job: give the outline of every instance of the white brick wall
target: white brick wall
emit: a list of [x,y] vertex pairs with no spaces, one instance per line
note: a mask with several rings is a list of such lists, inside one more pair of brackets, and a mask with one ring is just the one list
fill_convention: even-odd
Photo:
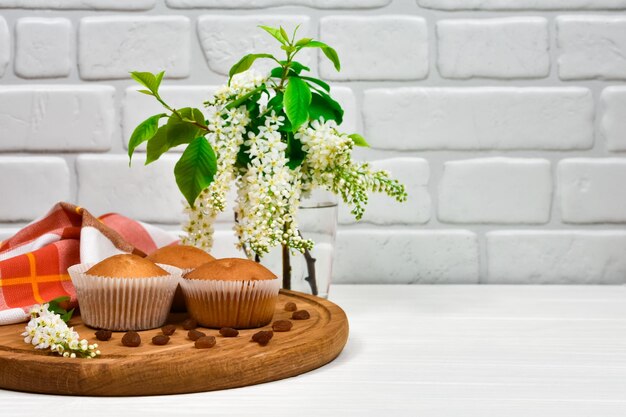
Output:
[[618,86],[613,87],[609,87],[603,90],[601,96],[601,132],[606,142],[607,149],[611,151],[626,151],[626,87]]
[[373,17],[343,16],[339,17],[331,16],[322,19],[320,23],[320,39],[335,48],[342,60],[342,71],[337,73],[332,64],[324,57],[320,55],[320,73],[325,78],[333,80],[401,80],[422,79],[427,76],[429,65],[426,21],[422,18],[406,16],[379,16]]
[[11,53],[11,45],[9,31],[6,21],[1,15],[0,17],[0,77],[4,75],[7,65],[8,65]]
[[365,132],[371,145],[376,148],[401,150],[446,149],[478,150],[483,149],[534,149],[557,150],[586,149],[593,145],[593,99],[589,89],[577,87],[536,87],[522,88],[502,87],[438,88],[406,87],[390,89],[373,89],[365,91],[363,109]]
[[549,74],[550,64],[548,49],[548,23],[546,18],[509,18],[477,20],[473,19],[453,20],[442,20],[437,23],[438,51],[438,66],[440,74],[444,77],[465,79],[473,77],[504,78],[536,78],[545,77]]
[[190,20],[182,16],[153,16],[149,17],[135,16],[99,16],[82,18],[79,29],[78,60],[81,77],[86,80],[128,78],[128,73],[133,70],[158,72],[162,70],[166,70],[166,77],[181,78],[189,76],[190,56]]
[[485,282],[497,284],[549,283],[560,284],[588,284],[592,283],[623,284],[626,271],[626,231],[518,231],[499,231],[487,233],[488,269]]
[[[311,36],[310,27],[310,20],[307,16],[299,15],[272,15],[239,16],[233,15],[203,15],[198,18],[197,29],[199,39],[209,68],[219,74],[227,75],[232,65],[238,61],[243,55],[251,53],[268,52],[275,54],[281,53],[280,46],[275,40],[256,27],[260,25],[277,26],[281,25],[291,28],[301,25],[298,32],[302,37]],[[276,66],[274,62],[267,60],[259,60],[259,64],[254,67],[260,70],[268,70]],[[311,51],[306,51],[301,62],[305,65],[310,64]]]
[[626,16],[566,16],[557,18],[557,39],[559,50],[559,74],[562,79],[569,80],[598,78],[603,79],[626,79]]
[[61,85],[21,84],[23,85],[0,86],[0,135],[3,139],[0,143],[0,151],[16,151],[20,150],[35,151],[105,151],[110,149],[115,120],[115,112],[113,96],[115,89],[109,86],[91,85]]
[[43,156],[39,157],[25,156],[0,156],[0,190],[2,190],[2,204],[0,204],[0,221],[5,222],[30,220],[43,216],[48,209],[57,201],[70,199],[70,173],[66,162],[61,158]]
[[44,78],[65,77],[70,74],[71,68],[73,45],[72,26],[70,20],[63,18],[24,18],[18,20],[15,27],[16,39],[15,71],[18,76],[25,78]]
[[566,159],[560,162],[558,168],[558,184],[561,194],[560,201],[563,221],[574,223],[614,223],[626,222],[626,158],[581,159]]
[[439,219],[444,222],[457,223],[533,223],[539,224],[548,222],[550,211],[552,187],[549,161],[541,159],[519,158],[487,158],[480,159],[446,162],[439,187]]
[[[339,50],[343,70],[337,74],[324,56],[308,49],[303,62],[333,85],[333,93],[346,109],[343,131],[364,133],[373,148],[356,150],[356,158],[372,160],[375,167],[389,170],[406,184],[410,197],[404,206],[374,195],[362,222],[355,223],[344,206],[340,209],[335,272],[336,282],[427,283],[626,283],[626,86],[626,0],[0,0],[0,238],[6,237],[62,199],[80,204],[97,214],[114,211],[178,231],[182,201],[172,174],[176,153],[144,168],[142,147],[128,168],[126,143],[136,123],[163,110],[152,99],[137,93],[128,70],[167,70],[162,93],[174,106],[201,105],[213,88],[223,82],[230,67],[245,52],[278,51],[270,37],[255,27],[259,24],[284,24],[288,30],[301,23],[300,35],[319,37]],[[216,255],[233,255],[230,212],[219,218]]]

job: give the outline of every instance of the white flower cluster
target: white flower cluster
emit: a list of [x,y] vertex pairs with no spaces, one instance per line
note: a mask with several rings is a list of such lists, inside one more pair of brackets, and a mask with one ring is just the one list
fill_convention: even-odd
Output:
[[368,163],[357,163],[351,159],[351,153],[354,143],[350,137],[337,131],[335,121],[320,121],[316,120],[307,125],[303,126],[295,136],[302,144],[302,149],[307,153],[302,165],[302,186],[304,191],[308,192],[317,187],[321,187],[341,196],[343,201],[352,207],[351,211],[358,221],[362,216],[368,201],[368,191],[383,192],[395,198],[399,201],[405,201],[407,196],[403,186],[396,180],[391,179],[389,174],[385,171],[372,171]]
[[301,189],[299,168],[292,170],[287,165],[288,160],[285,155],[286,143],[282,141],[281,134],[278,130],[285,118],[272,112],[265,120],[264,126],[260,126],[257,133],[249,132],[245,143],[251,161],[239,182],[236,211],[237,217],[235,228],[241,245],[249,257],[254,253],[262,257],[273,247],[279,244],[303,251],[312,247],[313,241],[303,239],[299,234],[295,214],[299,205]]
[[228,109],[224,106],[231,100],[247,94],[265,82],[266,78],[253,71],[247,71],[233,76],[230,84],[222,87],[218,90],[211,101],[206,103],[214,110],[208,121],[209,133],[205,136],[216,153],[217,159],[217,172],[211,184],[197,198],[193,208],[185,204],[185,210],[189,219],[183,227],[186,234],[182,236],[182,243],[192,245],[209,251],[213,244],[213,224],[218,214],[226,209],[226,195],[236,177],[235,170],[235,162],[247,128],[250,123],[249,115],[244,106],[238,108]]
[[249,116],[243,107],[229,110],[221,109],[209,121],[208,126],[211,132],[206,136],[217,155],[217,172],[211,184],[197,198],[193,208],[187,205],[185,209],[190,219],[183,228],[187,233],[183,237],[183,243],[208,250],[212,248],[213,224],[217,215],[226,209],[226,196],[231,184],[235,179],[235,163],[239,149],[244,140],[244,134],[250,121]]
[[213,97],[207,104],[211,106],[219,106],[224,104],[233,99],[241,97],[247,94],[266,82],[267,76],[253,70],[249,70],[237,74],[232,77],[229,84],[221,87],[216,91]]
[[[189,222],[183,227],[187,233],[182,242],[209,250],[212,244],[213,224],[218,213],[225,210],[227,192],[233,180],[237,183],[238,191],[235,210],[236,219],[235,230],[239,238],[239,244],[250,258],[255,255],[262,256],[278,244],[302,251],[312,248],[313,242],[300,236],[295,216],[302,196],[316,188],[321,187],[341,196],[344,201],[352,207],[352,213],[360,220],[368,199],[368,191],[384,192],[400,201],[406,200],[406,193],[403,186],[384,171],[372,171],[367,163],[352,162],[351,153],[354,143],[348,135],[338,132],[335,121],[313,121],[302,126],[293,138],[302,145],[304,159],[299,166],[288,166],[286,133],[279,131],[285,120],[261,104],[261,87],[268,79],[250,70],[233,76],[229,85],[220,88],[207,104],[213,111],[208,122],[209,131],[207,138],[217,153],[218,170],[213,182],[198,198],[193,208],[187,207]],[[228,105],[245,96],[254,98],[259,106],[249,112],[244,105],[228,110]],[[247,163],[236,159],[246,154]]]
[[93,358],[100,355],[97,344],[90,345],[86,339],[79,340],[79,334],[72,329],[74,328],[69,328],[59,315],[48,310],[49,304],[34,305],[29,312],[31,319],[25,328],[25,332],[23,334],[25,343],[34,345],[36,349],[48,349],[62,356],[72,358],[80,357],[87,358]]

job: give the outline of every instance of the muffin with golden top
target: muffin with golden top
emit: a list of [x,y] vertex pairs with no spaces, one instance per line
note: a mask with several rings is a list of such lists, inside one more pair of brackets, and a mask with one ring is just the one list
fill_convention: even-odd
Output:
[[180,280],[180,269],[167,265],[158,265],[147,259],[131,254],[121,254],[109,257],[96,264],[80,264],[72,266],[68,270],[77,293],[83,322],[90,327],[115,331],[144,330],[160,327],[165,323],[175,290]]
[[[170,265],[178,268],[182,270],[182,275],[204,264],[215,260],[215,258],[206,252],[196,247],[185,245],[176,245],[174,246],[168,246],[160,248],[148,255],[146,259],[156,263]],[[176,290],[172,304],[171,311],[176,312],[182,312],[186,311],[185,301],[180,285]]]
[[229,327],[238,329],[255,328],[264,326],[272,320],[280,286],[277,276],[269,270],[258,263],[246,259],[234,258],[224,258],[207,263],[183,275],[181,285],[190,315],[205,327],[216,328]]

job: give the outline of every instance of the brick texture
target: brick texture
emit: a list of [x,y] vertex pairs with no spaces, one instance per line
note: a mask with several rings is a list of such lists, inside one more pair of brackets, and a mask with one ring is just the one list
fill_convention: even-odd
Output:
[[16,50],[15,71],[20,77],[29,78],[44,78],[65,77],[69,75],[71,71],[73,46],[72,26],[70,20],[63,18],[23,18],[16,23]]
[[491,149],[587,149],[593,145],[593,125],[594,109],[592,95],[588,89],[576,87],[522,88],[500,87],[452,88],[410,88],[365,90],[363,111],[366,135],[374,148],[403,150],[422,149],[459,149],[468,150]]
[[6,20],[0,15],[0,77],[4,75],[5,71],[10,59],[11,51],[11,41],[8,26]]
[[5,139],[0,141],[0,151],[105,151],[110,149],[115,122],[114,91],[113,87],[96,85],[16,85],[12,86],[0,86],[0,135]]
[[626,222],[626,193],[624,189],[624,179],[626,179],[626,159],[620,158],[610,158],[594,159],[579,158],[575,159],[566,159],[560,162],[558,168],[558,185],[560,192],[560,198],[562,217],[565,222],[580,223],[603,223]]
[[428,75],[428,50],[426,21],[418,17],[399,16],[367,17],[341,16],[343,17],[324,17],[320,23],[320,36],[323,41],[335,47],[342,60],[342,70],[337,73],[331,62],[320,53],[320,74],[325,78],[332,80],[379,80],[386,79],[399,80],[422,79]]
[[540,159],[500,158],[478,159],[446,162],[443,175],[439,186],[439,219],[444,222],[459,223],[546,223],[549,219],[552,189],[552,184],[549,161]]
[[166,77],[181,78],[189,75],[190,61],[190,23],[188,18],[180,16],[129,16],[115,17],[99,16],[82,18],[79,29],[78,59],[81,78],[86,80],[128,78],[128,71],[166,71]]
[[603,90],[601,96],[601,113],[600,126],[601,132],[606,142],[607,149],[611,151],[626,151],[626,87],[620,86],[609,87]]
[[43,215],[56,202],[70,199],[70,172],[65,160],[57,157],[37,156],[0,156],[0,190],[2,190],[2,204],[0,204],[0,221],[4,222],[17,221],[30,221]]
[[487,233],[488,270],[485,282],[496,284],[522,284],[526,283],[537,284],[624,284],[626,280],[626,257],[622,256],[626,249],[626,232],[622,231],[501,231]]
[[[200,43],[210,69],[220,74],[227,75],[231,67],[245,54],[265,52],[273,53],[282,58],[284,54],[275,40],[262,30],[250,30],[260,25],[277,26],[282,25],[291,29],[301,25],[298,31],[300,37],[312,36],[308,17],[300,15],[275,15],[240,16],[232,15],[204,15],[199,17],[197,29]],[[269,60],[261,60],[254,66],[260,70],[269,70],[277,65]],[[304,51],[299,57],[301,62],[306,65],[311,63],[311,51]]]
[[443,20],[437,23],[438,51],[438,68],[443,77],[465,79],[475,77],[498,78],[539,78],[548,76],[550,70],[548,27],[546,18],[504,18],[503,19]]
[[566,16],[557,18],[557,39],[559,50],[558,64],[560,77],[565,80],[588,79],[626,79],[626,16]]

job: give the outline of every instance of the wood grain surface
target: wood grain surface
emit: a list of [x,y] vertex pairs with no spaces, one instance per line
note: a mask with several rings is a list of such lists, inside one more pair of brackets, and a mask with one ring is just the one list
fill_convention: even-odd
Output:
[[[209,349],[197,349],[180,325],[165,347],[151,344],[152,337],[161,333],[159,329],[140,332],[142,343],[137,349],[121,345],[122,332],[115,332],[108,342],[97,342],[93,330],[83,325],[79,317],[72,318],[70,325],[91,343],[98,343],[103,356],[92,360],[63,358],[53,354],[39,351],[24,343],[21,335],[24,323],[0,327],[0,388],[38,393],[101,396],[159,395],[209,391],[251,385],[291,377],[317,368],[333,360],[345,346],[348,336],[348,323],[346,315],[340,307],[324,299],[295,292],[281,290],[274,320],[289,319],[292,313],[283,310],[284,303],[294,301],[300,309],[307,309],[312,317],[307,320],[293,320],[293,329],[288,332],[275,332],[272,341],[264,347],[250,341],[251,336],[258,331],[271,329],[271,325],[258,329],[242,330],[236,338],[222,338],[217,330],[197,328],[209,335],[216,336],[217,345]],[[183,320],[185,315],[171,315],[171,321],[175,323]]]

